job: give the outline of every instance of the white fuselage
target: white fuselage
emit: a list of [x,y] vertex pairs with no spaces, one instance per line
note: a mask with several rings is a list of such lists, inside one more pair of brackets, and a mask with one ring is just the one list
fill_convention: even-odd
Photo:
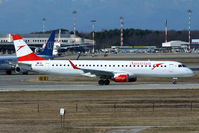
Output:
[[31,64],[33,72],[34,71],[50,74],[53,74],[69,76],[85,76],[85,74],[81,69],[92,69],[93,70],[99,70],[112,72],[115,74],[120,73],[127,74],[138,77],[171,77],[175,78],[180,77],[186,77],[194,75],[194,72],[190,69],[182,64],[178,62],[172,61],[121,61],[101,60],[72,60],[73,64],[79,68],[82,68],[80,69],[74,69],[68,60],[47,60],[43,61],[25,61],[20,63]]

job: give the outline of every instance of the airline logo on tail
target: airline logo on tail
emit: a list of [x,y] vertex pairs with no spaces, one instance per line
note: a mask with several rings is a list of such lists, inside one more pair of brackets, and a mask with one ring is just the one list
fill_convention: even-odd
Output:
[[23,46],[18,46],[20,47],[16,50],[18,51],[26,45],[21,45]]

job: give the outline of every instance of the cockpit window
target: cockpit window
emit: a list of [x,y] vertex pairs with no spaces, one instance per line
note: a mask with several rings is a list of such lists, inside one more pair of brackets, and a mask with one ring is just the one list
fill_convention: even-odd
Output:
[[188,67],[186,65],[182,64],[183,67]]
[[185,67],[187,66],[183,64],[179,64],[178,67]]

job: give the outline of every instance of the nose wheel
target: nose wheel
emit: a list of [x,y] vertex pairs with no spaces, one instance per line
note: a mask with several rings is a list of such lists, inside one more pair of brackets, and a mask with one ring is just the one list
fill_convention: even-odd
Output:
[[109,85],[110,83],[110,82],[107,78],[106,80],[100,79],[98,82],[99,85]]
[[179,78],[173,78],[173,79],[172,83],[175,84],[177,83],[177,79]]

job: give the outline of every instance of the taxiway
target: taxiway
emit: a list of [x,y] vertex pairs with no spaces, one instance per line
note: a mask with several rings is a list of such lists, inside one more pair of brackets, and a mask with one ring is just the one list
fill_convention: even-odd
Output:
[[147,83],[141,82],[123,83],[119,83],[111,82],[111,84],[107,86],[101,86],[96,83],[98,82],[93,82],[93,81],[85,83],[66,83],[60,82],[62,83],[57,82],[41,81],[27,81],[27,79],[37,79],[37,75],[0,75],[0,91],[45,91],[64,90],[113,90],[145,90],[150,89],[154,90],[159,89],[199,89],[199,83],[183,82],[177,82],[179,83],[175,85],[168,81],[169,82],[158,82],[160,83],[154,82],[150,82],[152,83],[146,82]]

